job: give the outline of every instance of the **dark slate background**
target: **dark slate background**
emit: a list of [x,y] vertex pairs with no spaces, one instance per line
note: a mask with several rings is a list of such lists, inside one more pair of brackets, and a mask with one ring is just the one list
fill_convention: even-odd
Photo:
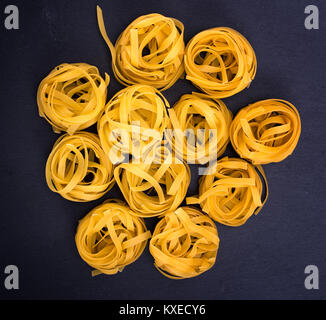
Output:
[[[16,4],[20,11],[20,30],[7,31],[1,23],[1,68],[0,74],[1,102],[0,151],[1,202],[0,227],[0,297],[8,299],[295,299],[321,299],[326,297],[325,224],[325,176],[326,101],[325,86],[326,48],[325,27],[326,5],[325,1],[231,0],[97,1],[17,1],[0,1],[2,14],[6,4]],[[101,73],[107,72],[112,75],[110,54],[98,31],[96,16],[96,3],[102,6],[109,36],[114,41],[127,25],[139,15],[155,12],[180,19],[184,23],[186,42],[199,31],[216,26],[226,26],[234,28],[246,36],[256,51],[258,62],[258,73],[250,88],[231,98],[225,99],[227,106],[235,113],[242,107],[259,99],[282,98],[291,101],[299,110],[302,121],[302,135],[294,154],[280,164],[265,165],[270,189],[270,198],[259,215],[250,219],[243,227],[235,228],[217,225],[221,241],[216,264],[211,270],[196,278],[179,281],[168,280],[153,267],[153,260],[147,249],[139,260],[117,275],[91,277],[91,268],[80,259],[74,243],[74,235],[78,220],[106,198],[122,196],[116,187],[100,200],[84,204],[72,203],[51,192],[46,185],[44,171],[46,161],[53,144],[58,137],[45,120],[39,118],[36,103],[36,93],[39,82],[54,67],[63,62],[86,62],[98,66]],[[309,4],[318,5],[320,10],[320,30],[307,31],[304,26],[304,7]],[[3,286],[5,265],[16,264],[20,271],[20,289],[8,291]],[[320,290],[306,290],[304,286],[304,268],[310,264],[318,265],[320,273]],[[172,105],[183,93],[190,93],[194,88],[188,81],[180,80],[164,94]],[[193,168],[193,175],[189,195],[197,193],[197,169]],[[112,76],[108,98],[122,88]],[[145,220],[149,228],[153,229],[157,220]]]

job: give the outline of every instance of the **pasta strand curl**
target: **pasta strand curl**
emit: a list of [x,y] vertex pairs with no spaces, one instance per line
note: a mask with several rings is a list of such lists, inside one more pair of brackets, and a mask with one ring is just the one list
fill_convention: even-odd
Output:
[[180,99],[169,111],[171,121],[168,127],[173,129],[173,133],[167,129],[166,138],[171,144],[177,156],[187,161],[187,163],[198,163],[203,164],[222,155],[226,148],[229,141],[229,129],[232,119],[232,114],[221,100],[211,99],[207,96],[199,96],[195,93],[183,95]]
[[161,15],[156,13],[140,16],[135,20],[121,33],[116,42],[115,46],[112,44],[106,32],[101,8],[97,5],[97,14],[99,29],[110,50],[112,58],[112,68],[115,76],[120,83],[126,86],[139,83],[150,85],[161,90],[165,90],[172,86],[184,72],[183,58],[184,54],[184,26],[179,20]]
[[[113,162],[115,156],[119,157],[120,154],[131,154],[138,158],[149,149],[162,140],[164,132],[169,120],[166,108],[169,108],[169,103],[158,90],[150,86],[137,84],[126,88],[115,94],[105,107],[104,111],[98,122],[98,132],[101,142],[103,148]],[[112,152],[109,151],[113,148]]]
[[[262,167],[260,166],[255,167],[242,159],[225,157],[219,160],[213,168],[209,168],[209,174],[201,177],[199,184],[199,197],[190,197],[186,199],[188,204],[200,204],[203,211],[216,221],[222,224],[235,227],[243,225],[253,214],[257,215],[265,203],[268,197],[268,187],[266,177]],[[259,172],[264,180],[265,190],[265,198],[262,202],[263,184],[258,173]]]
[[114,171],[114,177],[125,199],[131,208],[138,216],[145,217],[152,217],[161,215],[170,210],[175,210],[181,204],[185,197],[190,183],[190,170],[187,164],[173,157],[168,147],[162,143],[162,146],[155,149],[153,156],[147,155],[143,162],[133,163],[123,163],[117,166]]
[[217,253],[219,245],[219,239],[216,227],[212,220],[198,210],[190,207],[181,207],[176,210],[169,212],[162,218],[156,226],[152,237],[150,241],[150,252],[154,259],[155,267],[165,276],[172,279],[182,279],[195,277],[209,270],[215,263]]
[[151,235],[150,231],[147,231],[146,226],[142,218],[134,216],[129,207],[122,201],[113,199],[107,201],[96,207],[83,218],[80,220],[75,237],[75,241],[79,254],[84,261],[95,269],[92,273],[93,277],[101,273],[110,275],[122,272],[125,267],[138,259],[146,247],[147,241]]
[[97,68],[85,63],[71,63],[73,64],[64,63],[53,69],[40,83],[37,94],[37,100],[40,116],[45,118],[52,126],[54,131],[57,133],[64,131],[72,134],[78,130],[82,130],[94,124],[97,120],[105,105],[107,94],[107,87],[111,78],[105,73],[105,80],[102,79]]
[[234,148],[241,157],[250,161],[254,164],[267,164],[273,162],[280,162],[292,154],[298,142],[301,132],[301,122],[299,114],[297,110],[291,103],[284,100],[276,99],[270,99],[257,102],[241,109],[233,121],[230,128],[230,136],[231,142]]
[[257,67],[256,57],[253,49],[247,39],[238,32],[230,28],[222,27],[217,27],[203,31],[194,36],[189,42],[186,47],[184,61],[185,64],[186,78],[202,91],[211,96],[218,99],[229,97],[241,91],[250,85],[255,76]]
[[71,136],[67,134],[60,137],[56,142],[48,158],[46,165],[46,180],[49,187],[53,192],[57,192],[63,197],[69,200],[77,202],[84,202],[98,199],[111,189],[114,184],[113,175],[113,166],[102,149],[98,138],[96,134],[85,132],[77,132]]

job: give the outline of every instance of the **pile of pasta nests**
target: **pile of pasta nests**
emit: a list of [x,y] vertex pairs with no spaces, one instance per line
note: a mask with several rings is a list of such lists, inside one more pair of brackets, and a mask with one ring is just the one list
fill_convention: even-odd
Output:
[[[293,152],[299,140],[301,124],[297,109],[289,102],[279,99],[259,101],[244,108],[234,117],[221,98],[230,97],[248,87],[256,75],[257,63],[255,53],[249,42],[239,33],[231,28],[219,27],[203,31],[194,36],[185,47],[183,38],[184,26],[179,20],[158,14],[148,14],[135,19],[121,34],[113,46],[106,32],[101,9],[97,7],[99,29],[110,50],[114,75],[126,88],[118,92],[106,103],[110,78],[106,73],[103,79],[96,67],[85,63],[64,63],[53,69],[40,83],[37,95],[39,114],[49,122],[56,133],[65,132],[56,142],[46,164],[46,180],[50,189],[70,201],[83,202],[99,199],[117,183],[125,200],[109,199],[89,212],[79,223],[75,238],[77,249],[82,259],[95,269],[92,274],[114,274],[138,259],[150,238],[149,249],[154,259],[154,265],[165,276],[175,279],[191,278],[200,275],[214,265],[220,241],[214,221],[232,227],[243,225],[252,215],[260,211],[268,197],[267,179],[261,165],[284,160]],[[201,91],[183,95],[172,108],[161,92],[169,88],[183,75]],[[199,195],[186,198],[187,206],[180,206],[185,199],[191,178],[188,163],[207,165],[207,172],[199,179]],[[153,234],[147,229],[143,218],[160,217]],[[221,157],[230,141],[240,158]],[[97,134],[82,131],[97,122]],[[184,133],[192,129],[193,137]]]

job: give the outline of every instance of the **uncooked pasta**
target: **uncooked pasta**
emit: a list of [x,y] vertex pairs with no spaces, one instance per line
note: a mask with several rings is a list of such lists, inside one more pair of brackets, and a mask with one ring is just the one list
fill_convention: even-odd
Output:
[[216,227],[212,220],[198,210],[191,207],[180,207],[178,209],[168,212],[157,224],[150,242],[150,252],[154,259],[155,267],[165,276],[172,279],[178,279],[191,278],[199,275],[210,269],[215,263],[217,253],[219,245],[219,239]]
[[173,157],[171,152],[167,146],[164,144],[157,148],[153,156],[147,156],[142,162],[136,163],[123,163],[116,167],[114,171],[114,176],[119,187],[125,199],[133,211],[138,215],[142,217],[152,217],[161,215],[170,210],[175,210],[181,204],[185,197],[190,183],[190,170],[187,164]]
[[56,142],[48,158],[46,165],[46,178],[49,188],[53,191],[58,193],[63,197],[69,200],[79,202],[84,202],[98,199],[103,196],[106,192],[110,190],[114,183],[113,174],[113,166],[109,159],[102,149],[98,138],[96,134],[85,132],[77,132],[72,135],[66,134],[60,137]]
[[239,92],[248,87],[255,76],[257,67],[256,57],[253,49],[247,39],[238,32],[230,28],[222,27],[218,27],[203,31],[194,36],[189,42],[186,47],[184,61],[185,63],[186,79],[190,80],[194,85],[207,94],[215,98],[224,98],[229,97]]
[[97,13],[99,29],[110,50],[112,58],[112,68],[116,78],[121,83],[126,86],[139,83],[150,85],[161,90],[165,90],[172,86],[184,72],[183,58],[184,54],[184,42],[183,38],[184,32],[184,26],[179,20],[161,15],[156,13],[140,16],[135,20],[121,33],[116,42],[115,46],[112,44],[106,32],[101,8],[97,7]]
[[177,156],[184,159],[189,163],[198,163],[203,164],[215,159],[223,154],[229,141],[229,129],[232,119],[232,114],[222,100],[213,99],[195,94],[187,94],[182,96],[178,102],[169,111],[171,122],[169,128],[173,128],[173,132],[168,130],[166,136],[173,148]]
[[[199,197],[187,197],[187,204],[200,204],[203,211],[216,221],[222,224],[235,227],[243,225],[254,213],[256,216],[263,206],[268,197],[268,187],[265,174],[261,166],[254,166],[242,159],[225,157],[215,163],[215,166],[208,168],[209,172],[200,179],[199,186]],[[265,190],[265,197],[262,196]]]
[[107,87],[110,80],[109,76],[105,73],[105,81],[100,75],[98,69],[94,66],[84,63],[63,63],[51,71],[40,83],[37,94],[37,100],[40,116],[45,118],[52,126],[54,131],[58,133],[64,131],[72,134],[78,130],[84,129],[94,124],[97,120],[105,105],[107,94]]
[[230,130],[230,137],[233,147],[241,157],[250,161],[254,164],[265,164],[273,162],[280,162],[292,154],[298,142],[301,131],[301,122],[299,114],[296,108],[288,101],[277,99],[269,99],[254,103],[240,110],[231,125]]
[[103,113],[98,122],[98,131],[102,146],[105,151],[113,162],[118,161],[121,154],[131,154],[137,159],[162,140],[164,132],[169,120],[166,108],[170,107],[168,102],[158,90],[150,86],[137,84],[126,88],[116,93],[113,97],[107,104]]
[[151,235],[150,231],[147,231],[146,226],[142,218],[136,217],[125,203],[119,200],[109,200],[96,207],[83,218],[79,222],[75,238],[76,245],[81,258],[88,264],[95,269],[92,273],[93,276],[103,273],[110,275],[122,272],[124,268],[137,260],[140,256],[145,248],[147,241]]

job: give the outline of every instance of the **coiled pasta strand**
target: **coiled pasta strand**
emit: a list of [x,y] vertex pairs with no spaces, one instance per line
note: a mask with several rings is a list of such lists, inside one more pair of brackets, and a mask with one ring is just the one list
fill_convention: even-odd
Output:
[[192,38],[187,45],[185,51],[184,63],[185,63],[186,78],[202,91],[211,96],[219,99],[229,97],[241,91],[250,85],[255,76],[257,68],[257,63],[254,51],[247,39],[238,32],[230,28],[221,27],[206,30],[199,33]]
[[98,122],[98,132],[101,142],[103,148],[113,162],[115,155],[119,159],[119,154],[132,154],[135,158],[139,158],[144,153],[162,140],[164,131],[168,124],[169,120],[166,108],[169,108],[169,103],[158,90],[150,86],[137,84],[126,88],[116,93],[113,97],[107,104]]
[[65,131],[72,134],[78,130],[84,129],[96,123],[100,114],[103,110],[106,103],[107,87],[111,78],[105,73],[105,80],[102,79],[97,68],[85,63],[71,63],[73,64],[64,63],[53,69],[40,83],[37,94],[37,100],[40,116],[45,118],[52,126],[54,131],[58,133]]
[[56,142],[48,158],[46,165],[46,180],[49,187],[53,192],[57,192],[63,197],[71,201],[82,202],[90,201],[98,199],[111,189],[114,184],[113,173],[113,166],[102,149],[98,138],[96,134],[85,132],[77,132],[72,135],[66,134],[60,137]]
[[[210,168],[208,174],[201,177],[199,184],[199,197],[191,197],[187,198],[187,204],[200,204],[203,211],[216,221],[222,224],[235,227],[243,225],[253,214],[257,215],[268,198],[268,186],[266,177],[262,167],[260,166],[255,167],[246,161],[242,159],[224,157],[224,158],[216,162],[215,166]],[[263,193],[265,184],[265,199],[262,200]],[[264,181],[264,186],[258,173],[260,173]]]
[[229,129],[232,119],[232,114],[226,106],[221,100],[211,99],[207,96],[199,96],[195,93],[183,95],[173,108],[169,109],[169,113],[171,121],[168,127],[173,128],[173,132],[167,130],[166,138],[171,144],[177,156],[184,159],[189,163],[197,163],[204,164],[211,160],[215,159],[223,154],[229,141]]
[[179,20],[161,15],[156,13],[140,16],[135,20],[121,33],[116,42],[115,46],[112,44],[106,32],[101,8],[97,5],[97,14],[99,29],[110,50],[112,58],[112,68],[116,78],[122,84],[126,86],[139,83],[149,85],[161,90],[165,90],[172,86],[184,72],[183,58],[184,54],[184,42],[183,38],[184,32],[184,26]]
[[138,259],[144,250],[147,242],[151,235],[150,231],[147,231],[146,226],[142,218],[136,217],[125,203],[119,200],[112,199],[107,201],[96,207],[83,218],[79,223],[75,237],[75,241],[79,254],[84,261],[95,269],[92,273],[93,276],[103,273],[110,275],[122,272],[125,267]]
[[173,157],[171,152],[164,142],[162,145],[156,148],[153,156],[147,155],[143,162],[135,163],[123,163],[117,166],[114,171],[114,177],[125,199],[131,208],[138,216],[145,217],[152,217],[161,215],[170,210],[175,210],[181,204],[185,197],[190,183],[190,170],[187,164]]
[[154,259],[155,267],[165,276],[172,279],[183,279],[197,276],[209,270],[215,263],[217,253],[219,245],[219,239],[216,227],[212,220],[198,210],[190,207],[181,207],[173,211],[168,212],[157,224],[150,242],[150,252]]
[[301,122],[299,114],[296,108],[288,101],[277,99],[271,99],[267,100],[259,101],[241,109],[233,121],[230,128],[230,136],[231,142],[234,148],[241,157],[250,161],[254,164],[265,164],[273,162],[280,162],[292,154],[298,142],[301,131]]

